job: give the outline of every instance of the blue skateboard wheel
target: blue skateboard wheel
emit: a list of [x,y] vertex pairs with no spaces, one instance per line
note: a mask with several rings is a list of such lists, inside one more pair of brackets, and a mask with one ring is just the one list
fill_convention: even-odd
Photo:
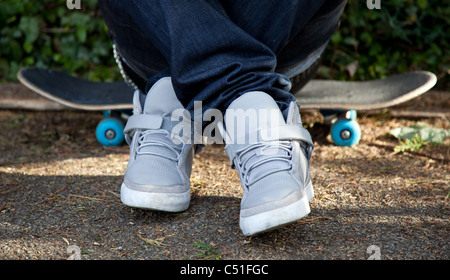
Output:
[[108,118],[101,121],[98,125],[96,129],[96,137],[99,143],[105,146],[117,146],[123,143],[124,137],[123,131],[124,127],[121,121],[113,118]]
[[361,136],[361,130],[359,125],[356,121],[352,120],[341,120],[336,122],[331,129],[331,136],[334,143],[339,146],[353,146],[359,143]]

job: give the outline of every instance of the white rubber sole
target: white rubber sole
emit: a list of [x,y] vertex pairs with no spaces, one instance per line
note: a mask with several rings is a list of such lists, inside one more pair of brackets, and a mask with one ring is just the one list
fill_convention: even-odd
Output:
[[187,210],[189,206],[190,200],[190,191],[183,193],[157,193],[137,191],[129,188],[122,182],[121,189],[121,199],[122,203],[131,207],[160,211],[171,212],[181,212]]
[[305,190],[306,195],[299,200],[292,203],[286,206],[269,211],[247,217],[240,216],[240,226],[241,230],[245,236],[250,236],[272,230],[291,223],[305,217],[311,212],[309,204],[314,195],[313,187],[311,183],[309,183]]

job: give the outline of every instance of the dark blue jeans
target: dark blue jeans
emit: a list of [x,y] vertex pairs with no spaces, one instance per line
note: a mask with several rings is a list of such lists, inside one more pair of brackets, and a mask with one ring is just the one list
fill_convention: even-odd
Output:
[[145,92],[159,79],[165,76],[171,76],[177,96],[186,109],[193,111],[194,101],[202,101],[203,109],[216,108],[223,111],[235,99],[248,91],[264,91],[273,97],[282,111],[286,110],[289,104],[294,98],[289,91],[291,85],[289,77],[302,71],[317,58],[333,33],[337,28],[346,0],[174,0],[100,0],[100,5],[111,36],[127,66],[146,82]]

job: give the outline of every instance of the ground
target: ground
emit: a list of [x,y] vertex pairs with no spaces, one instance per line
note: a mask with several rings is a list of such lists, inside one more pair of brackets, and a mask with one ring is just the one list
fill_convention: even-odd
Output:
[[[311,165],[311,173],[316,194],[311,204],[312,213],[305,218],[285,227],[250,238],[243,236],[239,228],[239,207],[242,192],[237,172],[230,168],[229,161],[222,145],[207,146],[195,159],[191,178],[192,198],[190,209],[182,213],[172,214],[132,209],[120,203],[119,192],[128,159],[128,146],[103,147],[97,143],[93,131],[102,117],[101,113],[65,110],[39,111],[12,109],[1,109],[0,114],[0,259],[67,259],[70,254],[66,251],[71,244],[80,248],[81,259],[166,259],[170,260],[191,259],[257,260],[304,259],[357,259],[380,258],[386,260],[423,259],[431,260],[442,259],[448,260],[450,256],[449,235],[450,227],[449,180],[450,143],[448,139],[441,145],[428,145],[416,152],[394,152],[399,141],[388,134],[391,128],[407,126],[423,121],[434,127],[450,129],[448,114],[426,118],[395,116],[386,110],[375,114],[360,114],[359,120],[363,133],[360,144],[354,147],[336,147],[321,124],[323,118],[316,112],[303,112],[304,125],[311,131],[315,144]],[[443,98],[446,103],[441,105],[448,109],[448,92]],[[397,112],[409,110],[402,107]]]

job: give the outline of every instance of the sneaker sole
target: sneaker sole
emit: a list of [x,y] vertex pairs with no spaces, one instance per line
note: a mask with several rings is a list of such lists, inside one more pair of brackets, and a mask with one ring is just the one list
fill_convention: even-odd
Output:
[[170,212],[181,212],[187,210],[189,206],[190,200],[190,191],[183,193],[156,193],[137,191],[129,188],[122,182],[121,191],[121,201],[126,205],[132,207],[145,209],[152,210]]
[[310,181],[305,191],[306,194],[301,199],[286,206],[262,213],[246,217],[240,216],[240,228],[245,236],[250,236],[273,230],[296,221],[308,215],[310,211],[309,201],[313,198],[314,194],[313,188]]

